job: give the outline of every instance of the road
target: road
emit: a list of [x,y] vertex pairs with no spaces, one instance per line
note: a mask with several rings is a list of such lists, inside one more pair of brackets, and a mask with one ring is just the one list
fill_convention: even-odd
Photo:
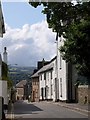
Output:
[[25,120],[25,118],[88,118],[88,116],[83,113],[81,113],[77,111],[76,111],[63,107],[60,106],[51,102],[36,102],[30,103],[22,101],[19,101],[15,103],[14,104],[12,111],[12,115],[14,118],[15,119],[20,120],[24,119]]

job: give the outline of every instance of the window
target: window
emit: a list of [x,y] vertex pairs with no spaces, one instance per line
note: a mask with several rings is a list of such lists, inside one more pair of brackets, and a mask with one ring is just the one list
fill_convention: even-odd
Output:
[[49,81],[49,71],[47,74],[47,78]]
[[60,78],[60,90],[61,94],[60,97],[62,97],[62,78]]
[[57,73],[57,59],[55,62],[55,73]]
[[44,73],[44,80],[46,80],[46,73]]
[[45,88],[45,98],[46,96],[46,86]]
[[41,76],[41,81],[42,79],[42,74]]
[[51,84],[51,95],[53,95],[52,86]]
[[60,70],[62,67],[62,58],[60,54]]
[[51,72],[51,80],[52,78],[52,70]]

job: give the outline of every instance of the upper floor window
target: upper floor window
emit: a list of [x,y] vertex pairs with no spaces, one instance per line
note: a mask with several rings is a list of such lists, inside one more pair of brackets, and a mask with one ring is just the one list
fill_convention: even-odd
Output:
[[53,89],[52,88],[53,86],[51,84],[51,95],[53,95]]
[[57,61],[55,61],[55,75],[57,72]]
[[51,80],[52,78],[52,70],[51,72]]
[[42,79],[42,74],[41,76],[41,81]]
[[44,80],[46,80],[46,73],[44,73]]
[[62,58],[60,54],[60,70],[62,67]]
[[47,78],[49,81],[49,71],[47,74]]

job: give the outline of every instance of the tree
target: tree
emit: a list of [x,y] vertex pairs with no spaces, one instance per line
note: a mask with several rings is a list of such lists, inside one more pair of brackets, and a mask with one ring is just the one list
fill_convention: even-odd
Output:
[[2,80],[6,80],[8,85],[8,88],[11,88],[12,86],[12,81],[9,79],[8,74],[8,67],[6,63],[2,62]]
[[39,5],[43,4],[44,8],[43,13],[47,15],[47,21],[50,29],[51,27],[55,33],[56,31],[57,33],[57,38],[61,36],[62,34],[66,39],[65,43],[64,41],[64,46],[60,48],[60,52],[62,52],[62,55],[64,59],[71,63],[75,64],[77,69],[80,74],[86,76],[88,78],[90,77],[89,72],[90,74],[90,60],[89,56],[90,40],[89,41],[90,37],[89,33],[90,25],[90,6],[90,2],[81,2],[83,3],[78,2],[75,6],[74,4],[70,2],[52,3],[39,3],[41,2],[33,3],[35,2],[29,4],[33,5],[31,6],[37,7]]
[[75,65],[77,69],[79,74],[86,76],[88,78],[90,78],[90,51],[89,53],[90,45],[90,21],[84,20],[82,22],[78,24],[79,25],[73,24],[71,25],[66,33],[67,34],[63,37],[67,36],[68,36],[68,38],[66,37],[66,41],[64,41],[64,46],[61,47],[60,50],[64,59],[71,62],[71,63],[75,64]]
[[6,63],[2,62],[2,80],[7,80],[8,78],[8,67]]
[[[49,3],[45,2],[29,2],[32,6],[36,8],[39,5],[43,4],[44,9],[42,10],[43,14],[46,14],[47,20],[49,27],[50,28],[52,28],[54,32],[57,32],[60,37],[62,33],[63,35],[63,32],[67,32],[66,31],[69,27],[71,23],[72,25],[72,22],[74,22],[78,24],[79,23],[81,19],[88,19],[90,10],[89,5],[90,7],[90,2],[82,3],[82,5],[79,1],[78,4],[75,5],[71,2],[47,2]],[[63,22],[63,27],[62,25]],[[38,1],[40,0],[36,0]],[[62,24],[61,22],[62,20]]]

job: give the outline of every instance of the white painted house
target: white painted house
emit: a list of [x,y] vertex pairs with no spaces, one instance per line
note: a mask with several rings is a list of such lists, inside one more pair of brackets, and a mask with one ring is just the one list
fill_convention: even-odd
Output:
[[7,81],[3,80],[2,79],[2,58],[0,53],[0,97],[3,97],[4,99],[4,104],[7,105],[8,103],[7,88]]
[[55,85],[56,73],[56,55],[50,62],[49,64],[42,67],[39,71],[39,87],[40,93],[39,91],[40,95],[40,100],[51,100],[55,101],[56,93]]
[[66,63],[66,61],[62,59],[62,57],[60,51],[59,52],[60,46],[63,46],[64,44],[64,42],[65,38],[64,40],[63,36],[61,36],[60,39],[57,40],[57,90],[58,88],[57,93],[57,100],[61,101],[65,101],[67,102],[74,101],[75,99],[75,89],[74,82],[77,78],[77,76],[76,72],[74,68],[70,63]]

